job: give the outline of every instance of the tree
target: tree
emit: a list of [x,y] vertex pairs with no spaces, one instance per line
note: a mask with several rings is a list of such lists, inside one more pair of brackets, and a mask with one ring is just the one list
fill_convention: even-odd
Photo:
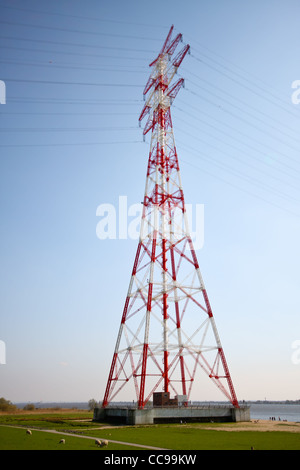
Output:
[[0,411],[12,412],[16,411],[17,407],[14,405],[13,405],[11,401],[4,399],[6,398],[2,398],[4,397],[0,398]]
[[97,405],[97,401],[94,399],[90,399],[88,403],[89,411],[93,411]]
[[27,411],[31,411],[35,410],[35,406],[36,405],[32,404],[28,403],[30,404],[26,404],[23,409],[23,410]]

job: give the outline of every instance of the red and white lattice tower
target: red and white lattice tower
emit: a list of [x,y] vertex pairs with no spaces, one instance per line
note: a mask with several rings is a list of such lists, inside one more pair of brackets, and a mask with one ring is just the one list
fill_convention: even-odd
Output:
[[180,33],[172,40],[173,25],[158,56],[150,65],[152,72],[144,90],[145,102],[139,121],[148,115],[148,120],[143,131],[144,135],[152,131],[140,231],[140,236],[127,295],[122,316],[102,406],[106,407],[123,389],[131,387],[141,410],[156,391],[170,392],[184,396],[183,400],[187,406],[198,371],[204,372],[235,407],[239,406],[218,332],[189,231],[185,205],[173,132],[170,107],[183,83],[183,78],[171,84],[176,72],[189,49],[188,44],[172,59],[174,52],[182,37]]

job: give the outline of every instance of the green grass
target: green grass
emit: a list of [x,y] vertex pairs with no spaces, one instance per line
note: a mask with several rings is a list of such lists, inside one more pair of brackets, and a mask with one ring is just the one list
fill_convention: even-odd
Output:
[[[282,426],[283,431],[234,431],[235,423],[226,424],[228,431],[218,430],[221,425],[215,423],[212,430],[207,428],[212,427],[211,423],[196,425],[165,424],[148,426],[114,426],[108,429],[105,423],[95,423],[91,421],[92,417],[92,412],[68,412],[58,411],[43,413],[0,415],[0,450],[10,449],[71,450],[101,450],[95,444],[94,439],[87,439],[79,437],[81,435],[96,438],[126,442],[174,450],[250,450],[252,446],[256,450],[300,450],[300,433],[284,432],[289,426]],[[109,442],[108,450],[122,450],[137,449],[136,447]],[[39,431],[38,429],[55,430],[62,432],[71,432],[68,436]],[[27,427],[32,429],[32,437],[26,434]],[[61,438],[66,440],[65,444],[58,444]],[[17,429],[8,426],[23,426]]]
[[[26,429],[18,429],[7,426],[0,426],[0,450],[95,450],[102,451],[106,448],[100,448],[95,444],[94,439],[88,439],[77,437],[72,435],[68,436],[35,430],[32,431],[32,435],[26,434]],[[118,444],[110,443],[109,450],[118,450],[116,449],[125,450],[136,449],[136,447],[130,446],[123,446]],[[61,438],[65,439],[65,444],[60,444],[59,442]]]
[[26,414],[19,413],[4,415],[0,415],[0,424],[5,424],[21,426],[44,428],[44,429],[67,430],[82,428],[93,427],[99,426],[99,424],[91,422],[93,414],[92,412],[82,412],[59,411],[55,412],[51,412]]
[[[252,446],[256,450],[300,450],[300,433],[281,432],[277,431],[271,432],[247,431],[229,431],[209,430],[202,426],[200,430],[195,427],[185,427],[173,425],[158,425],[160,426],[138,427],[133,427],[114,429],[105,429],[101,430],[101,438],[138,443],[175,450],[250,450]],[[86,435],[91,433],[87,430]]]

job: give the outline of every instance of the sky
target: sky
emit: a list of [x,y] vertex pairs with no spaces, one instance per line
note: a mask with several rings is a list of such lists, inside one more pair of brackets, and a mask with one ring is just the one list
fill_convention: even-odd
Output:
[[[148,133],[144,142],[138,118],[143,107],[143,90],[150,72],[149,65],[156,57],[171,26],[183,35],[183,43],[192,47],[177,73],[186,80],[172,107],[172,117],[185,200],[195,210],[198,205],[204,208],[204,243],[197,248],[197,256],[237,395],[239,400],[294,400],[300,398],[300,302],[299,298],[300,180],[300,106],[293,82],[300,80],[299,21],[300,6],[298,0],[240,0],[136,1],[68,0],[47,2],[43,0],[0,0],[0,80],[5,83],[5,105],[1,94],[0,115],[0,238],[0,395],[14,402],[102,400],[138,241],[119,232],[119,216],[126,202],[128,223],[135,220],[131,208],[143,198],[150,138]],[[100,239],[98,230],[102,207],[109,204],[116,209],[116,238]],[[207,378],[200,376],[194,387],[193,399],[206,400],[224,399],[218,390],[207,391],[204,384]],[[195,211],[191,229],[196,228]]]

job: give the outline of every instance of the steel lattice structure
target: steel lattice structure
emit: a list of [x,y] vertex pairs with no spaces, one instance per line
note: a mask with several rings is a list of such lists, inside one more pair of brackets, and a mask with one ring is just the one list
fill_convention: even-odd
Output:
[[161,389],[165,392],[172,392],[176,395],[183,395],[187,405],[198,369],[202,369],[235,407],[239,406],[218,332],[189,231],[170,110],[171,105],[183,83],[183,78],[171,83],[190,46],[186,45],[173,59],[176,47],[182,38],[180,33],[172,40],[173,25],[158,56],[150,65],[152,71],[144,90],[145,104],[138,121],[149,115],[143,132],[144,136],[151,130],[151,139],[139,240],[129,285],[102,406],[106,407],[128,383],[133,384],[139,408],[143,408],[156,390]]

